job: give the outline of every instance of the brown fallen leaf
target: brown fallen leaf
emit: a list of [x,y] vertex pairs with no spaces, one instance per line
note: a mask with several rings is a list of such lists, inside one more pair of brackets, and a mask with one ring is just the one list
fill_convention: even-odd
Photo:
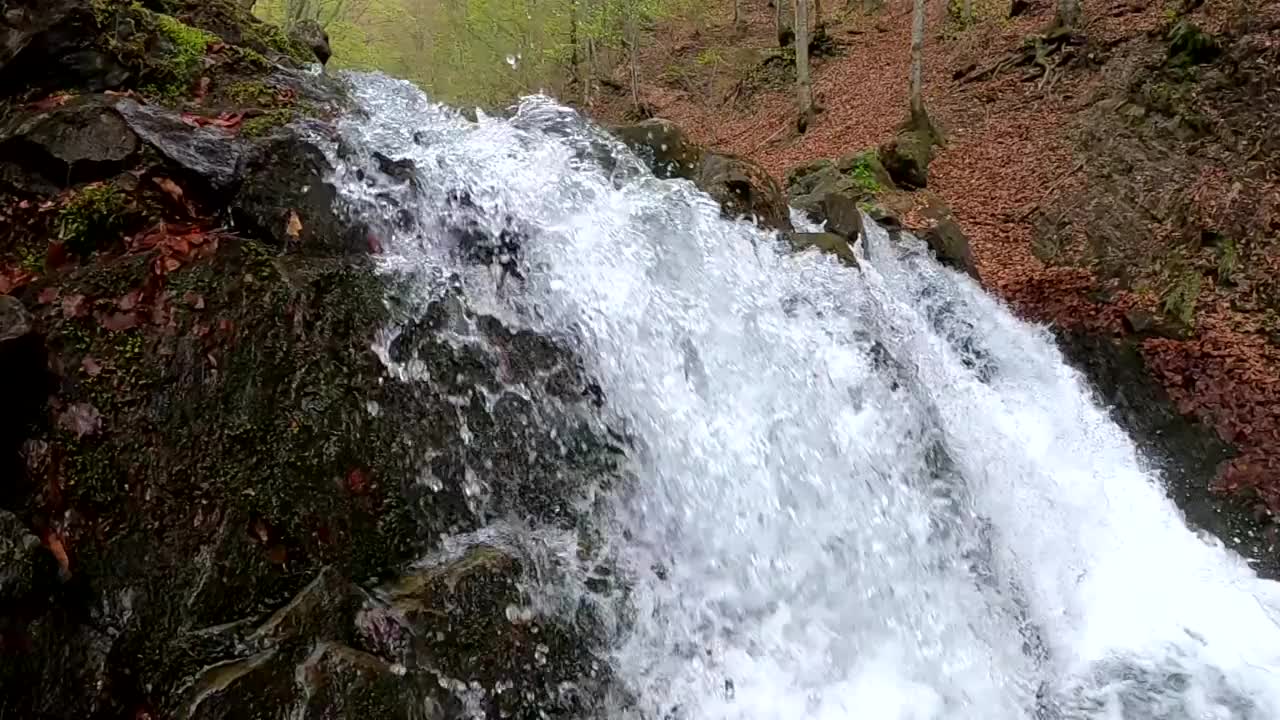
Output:
[[138,305],[141,298],[141,292],[138,290],[133,290],[120,298],[117,302],[118,308],[122,311],[129,311],[134,309]]
[[75,318],[80,317],[86,314],[85,299],[84,295],[75,294],[62,298],[62,310],[64,318]]
[[41,305],[47,305],[57,300],[61,291],[55,287],[49,287],[42,290],[37,297],[37,302]]
[[85,372],[91,377],[96,377],[100,375],[103,369],[101,364],[97,360],[90,356],[86,356],[82,361],[81,365]]
[[154,177],[153,182],[158,186],[176,202],[180,205],[183,205],[185,201],[184,191],[171,179],[163,177]]
[[303,230],[303,226],[296,212],[291,209],[286,226],[286,235],[293,240],[298,240]]
[[68,407],[58,416],[58,425],[63,429],[76,435],[77,439],[98,433],[102,427],[102,418],[99,412],[93,405],[86,403],[78,403]]
[[139,325],[139,320],[136,314],[132,313],[114,313],[109,315],[103,315],[100,320],[100,326],[111,332],[120,332],[134,328]]
[[70,575],[70,568],[69,557],[67,552],[60,532],[55,530],[47,530],[43,535],[44,544],[54,556],[57,561],[62,574],[65,578]]

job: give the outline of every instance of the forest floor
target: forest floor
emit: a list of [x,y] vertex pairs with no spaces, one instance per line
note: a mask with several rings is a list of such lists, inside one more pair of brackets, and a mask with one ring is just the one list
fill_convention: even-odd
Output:
[[[1007,18],[1008,2],[975,0],[975,24],[957,28],[941,2],[931,3],[925,52],[927,105],[946,136],[929,172],[929,189],[948,203],[970,240],[984,284],[1026,320],[1130,340],[1181,412],[1204,423],[1238,451],[1220,470],[1218,485],[1260,510],[1280,514],[1280,270],[1280,164],[1280,135],[1265,118],[1279,107],[1275,68],[1280,50],[1280,2],[1210,2],[1185,6],[1140,0],[1101,0],[1086,4],[1087,24],[1074,61],[1054,69],[1049,81],[1024,66],[973,79],[1051,23],[1052,3],[1034,0],[1018,18]],[[701,23],[668,23],[656,29],[640,61],[640,97],[649,113],[672,120],[703,144],[753,158],[780,180],[792,168],[816,158],[839,156],[888,141],[906,116],[911,1],[891,0],[874,14],[830,8],[824,21],[839,50],[814,62],[814,90],[823,112],[805,134],[797,134],[794,92],[789,77],[764,62],[776,51],[772,8],[762,0],[746,0],[745,26],[733,28],[731,2],[711,0]],[[1213,64],[1174,64],[1171,38],[1183,17],[1209,34]],[[607,120],[635,119],[629,92],[600,97],[591,112]]]

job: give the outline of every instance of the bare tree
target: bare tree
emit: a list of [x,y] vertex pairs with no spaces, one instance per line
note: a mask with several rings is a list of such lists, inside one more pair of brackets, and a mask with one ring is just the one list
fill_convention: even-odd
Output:
[[926,111],[922,94],[923,74],[923,56],[925,29],[925,17],[927,10],[926,0],[914,0],[911,45],[911,59],[909,95],[912,127],[922,130],[932,128]]
[[776,13],[776,30],[779,46],[784,48],[790,44],[794,38],[794,31],[791,26],[792,25],[791,6],[792,0],[774,0]]
[[815,113],[810,74],[808,51],[809,47],[809,0],[795,0],[795,48],[797,91],[799,110],[798,128],[803,133],[811,123]]
[[733,27],[736,32],[740,32],[743,28],[742,5],[742,0],[734,0],[733,5]]
[[1081,0],[1057,0],[1054,27],[1070,30],[1076,30],[1080,27],[1082,16]]
[[962,5],[962,19],[965,26],[970,26],[973,22],[973,13],[972,0],[963,0]]

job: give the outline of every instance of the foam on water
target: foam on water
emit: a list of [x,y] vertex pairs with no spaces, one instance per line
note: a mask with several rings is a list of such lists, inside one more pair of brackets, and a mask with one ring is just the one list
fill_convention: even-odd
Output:
[[[1280,718],[1280,593],[1219,544],[1190,531],[1128,439],[1096,404],[1045,332],[1019,321],[968,279],[934,264],[912,238],[897,243],[874,227],[859,244],[861,271],[816,253],[790,254],[773,234],[720,217],[717,205],[687,182],[655,180],[628,152],[545,97],[525,99],[509,119],[480,117],[475,124],[429,101],[409,85],[374,75],[353,75],[354,95],[364,111],[342,128],[349,153],[413,159],[418,181],[392,188],[355,177],[363,162],[339,162],[338,183],[350,208],[380,222],[387,270],[430,296],[457,272],[471,300],[509,319],[571,341],[604,391],[609,411],[634,439],[635,488],[618,494],[608,516],[614,552],[632,589],[629,631],[612,652],[613,667],[648,717],[909,720],[1036,718]],[[462,189],[484,212],[491,235],[513,227],[522,235],[519,282],[462,264],[448,242],[449,196]]]

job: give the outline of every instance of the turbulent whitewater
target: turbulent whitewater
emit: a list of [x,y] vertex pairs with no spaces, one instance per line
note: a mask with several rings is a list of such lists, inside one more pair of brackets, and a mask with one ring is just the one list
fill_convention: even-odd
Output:
[[[610,714],[658,718],[930,720],[1280,718],[1280,592],[1215,540],[1190,531],[1131,442],[1108,418],[1043,330],[1020,322],[967,278],[936,265],[911,238],[895,241],[873,227],[858,244],[861,270],[819,253],[791,254],[774,234],[721,217],[717,205],[687,182],[656,179],[622,146],[548,98],[526,98],[509,117],[468,119],[403,83],[375,75],[353,75],[353,93],[362,111],[346,120],[334,154],[345,204],[377,227],[385,270],[422,303],[460,284],[470,304],[570,344],[602,390],[608,422],[627,436],[634,484],[611,490],[607,503],[584,509],[608,539],[604,549],[630,589],[615,605],[619,635],[603,653],[624,690]],[[481,224],[463,237],[500,239],[478,264],[450,229],[462,208]],[[375,153],[412,164],[410,183],[371,182]],[[550,582],[539,591],[549,598],[580,592],[581,584]],[[473,480],[483,496],[483,468]]]

